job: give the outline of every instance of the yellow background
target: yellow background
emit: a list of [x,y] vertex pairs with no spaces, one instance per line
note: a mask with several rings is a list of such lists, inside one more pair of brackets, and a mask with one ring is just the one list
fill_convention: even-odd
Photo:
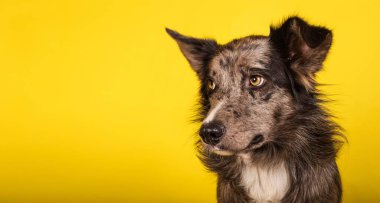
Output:
[[206,171],[196,157],[193,142],[198,125],[190,122],[195,109],[198,83],[195,76],[173,40],[165,33],[164,27],[169,27],[188,35],[199,37],[214,37],[222,44],[232,39],[252,34],[268,34],[270,23],[277,24],[288,15],[299,14],[312,23],[328,26],[334,30],[334,43],[323,72],[318,75],[318,82],[333,84],[322,89],[336,101],[328,105],[346,131],[349,142],[340,153],[338,162],[341,170],[344,187],[344,202],[350,203],[357,202],[365,203],[380,202],[380,126],[380,93],[379,89],[380,59],[380,1],[241,1],[207,1],[203,0],[183,1],[99,1],[87,0],[37,1],[1,0],[0,5],[0,202],[215,202],[215,177]]

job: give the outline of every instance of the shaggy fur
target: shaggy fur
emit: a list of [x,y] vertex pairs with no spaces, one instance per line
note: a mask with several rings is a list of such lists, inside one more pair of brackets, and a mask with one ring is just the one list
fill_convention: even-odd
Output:
[[[332,42],[332,32],[324,27],[314,26],[297,17],[290,17],[279,27],[271,27],[270,36],[250,36],[234,40],[222,46],[212,39],[199,39],[182,35],[167,28],[168,34],[176,40],[182,52],[201,81],[200,119],[203,123],[202,128],[212,124],[222,126],[223,134],[216,142],[210,142],[208,135],[203,135],[197,145],[200,152],[200,157],[206,166],[218,176],[217,198],[219,203],[249,203],[258,202],[309,203],[336,203],[341,201],[342,188],[338,169],[335,160],[341,142],[336,138],[341,135],[339,126],[331,120],[328,112],[323,108],[321,96],[316,89],[315,74],[321,69]],[[265,79],[265,83],[258,88],[249,84],[253,76],[259,76]],[[210,88],[210,84],[215,84],[215,88]]]

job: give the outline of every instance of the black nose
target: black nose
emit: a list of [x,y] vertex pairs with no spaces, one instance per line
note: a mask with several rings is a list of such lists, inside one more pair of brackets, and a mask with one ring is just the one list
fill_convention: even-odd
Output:
[[216,121],[212,122],[203,124],[200,130],[200,135],[202,139],[206,144],[215,145],[218,143],[225,132],[225,128],[223,124],[221,122]]

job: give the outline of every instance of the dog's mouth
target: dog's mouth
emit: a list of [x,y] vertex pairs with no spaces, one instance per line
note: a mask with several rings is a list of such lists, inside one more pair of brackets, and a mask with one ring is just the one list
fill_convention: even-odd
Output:
[[222,156],[231,156],[235,154],[236,152],[229,150],[224,149],[220,147],[208,145],[208,144],[203,143],[208,151],[209,151],[215,154]]
[[202,141],[203,144],[206,150],[218,155],[223,156],[231,156],[235,154],[246,152],[252,149],[256,149],[263,145],[262,144],[264,140],[264,136],[262,134],[258,134],[253,137],[248,145],[248,146],[241,150],[230,150],[222,146],[214,146],[207,144]]

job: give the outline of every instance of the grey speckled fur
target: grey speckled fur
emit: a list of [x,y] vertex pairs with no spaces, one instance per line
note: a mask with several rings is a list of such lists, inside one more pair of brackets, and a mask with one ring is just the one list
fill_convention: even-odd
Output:
[[[320,93],[316,90],[315,73],[321,69],[332,42],[332,32],[324,27],[314,26],[297,17],[290,17],[277,27],[271,27],[270,36],[250,36],[234,40],[224,45],[219,44],[211,39],[199,39],[182,35],[170,29],[166,30],[177,42],[182,52],[198,75],[201,83],[200,93],[201,97],[200,122],[204,119],[212,109],[222,102],[222,106],[217,111],[213,119],[223,124],[227,130],[216,147],[229,152],[229,156],[222,156],[212,152],[212,147],[200,141],[196,144],[200,153],[200,157],[208,169],[216,173],[218,177],[217,198],[219,203],[241,203],[264,202],[254,198],[242,184],[242,169],[248,165],[242,157],[249,157],[249,165],[260,167],[270,170],[284,163],[289,182],[286,192],[278,202],[289,203],[337,203],[341,201],[342,190],[339,172],[335,161],[336,155],[341,144],[339,137],[343,137],[339,126],[330,119],[330,115],[322,106],[324,102]],[[259,88],[252,88],[249,83],[249,78],[253,75],[259,75],[265,78],[265,84]],[[263,137],[262,141],[252,145],[252,140],[259,135]],[[213,91],[207,86],[211,81],[217,85]]]

